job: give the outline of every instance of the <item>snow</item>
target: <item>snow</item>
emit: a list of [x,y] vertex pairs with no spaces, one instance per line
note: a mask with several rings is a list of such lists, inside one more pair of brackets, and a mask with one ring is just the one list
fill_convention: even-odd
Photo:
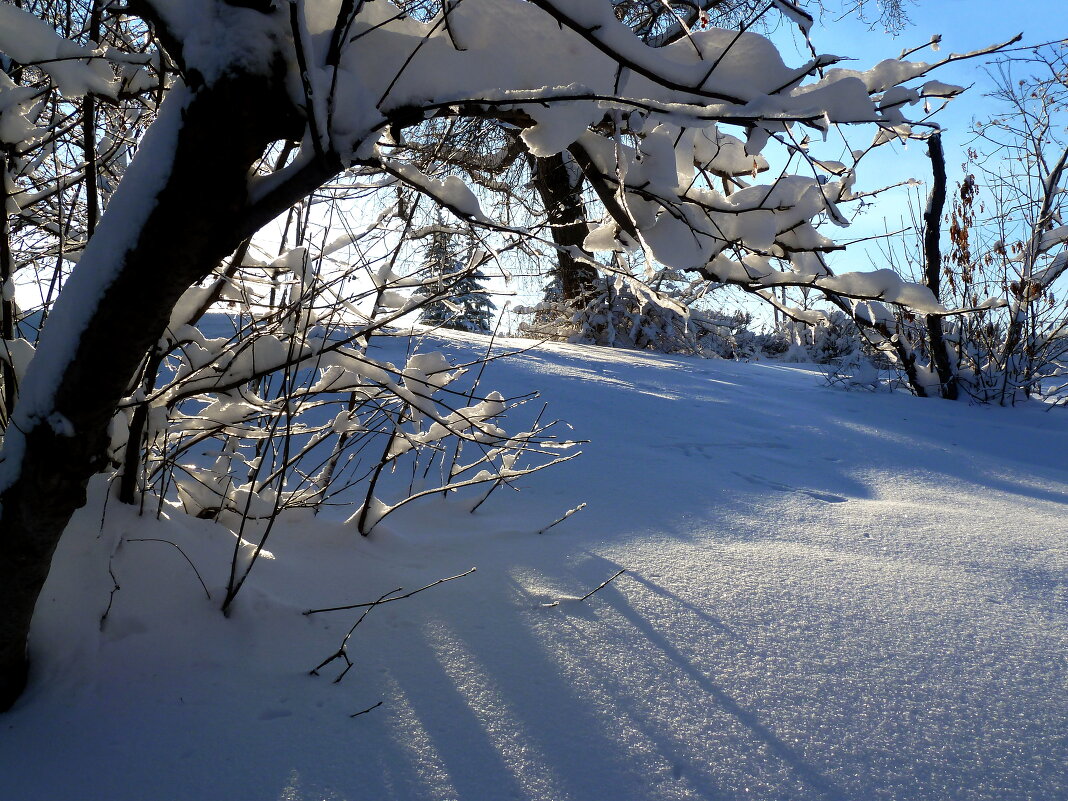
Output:
[[949,84],[936,80],[926,81],[919,90],[922,97],[951,97],[961,93],[961,87]]
[[35,355],[35,348],[29,341],[20,338],[12,340],[0,340],[0,359],[10,364],[19,380],[25,375],[27,367]]
[[434,179],[421,173],[414,165],[386,159],[382,162],[386,168],[393,171],[403,179],[457,214],[483,222],[491,222],[482,211],[478,199],[472,190],[457,175],[449,175],[443,180]]
[[848,296],[862,298],[873,298],[904,305],[913,310],[924,313],[937,314],[947,312],[946,308],[939,303],[929,288],[903,280],[892,269],[881,269],[868,272],[847,273],[839,276],[819,278],[817,285]]
[[[32,106],[37,102],[37,93],[33,87],[17,87],[7,74],[0,71],[0,142],[11,144],[31,142],[44,133],[43,129],[37,129],[27,116],[31,111]],[[7,213],[14,214],[20,210],[20,206],[11,195],[15,194],[19,188],[14,181],[9,179],[5,171],[5,180],[10,182],[5,188],[9,195]]]
[[63,38],[47,23],[23,9],[4,3],[0,8],[0,51],[21,64],[36,64],[51,77],[62,94],[70,98],[80,97],[90,91],[114,99],[119,85],[110,68],[97,52]]
[[[558,152],[581,136],[588,126],[613,110],[629,116],[637,109],[700,128],[734,120],[750,129],[750,155],[756,155],[758,140],[769,131],[785,131],[786,120],[805,119],[809,125],[825,130],[829,122],[880,121],[897,124],[902,118],[895,106],[882,114],[868,97],[929,73],[936,65],[887,60],[868,71],[835,69],[807,86],[802,82],[839,58],[821,55],[800,68],[788,67],[770,40],[754,33],[715,29],[696,31],[667,47],[647,48],[613,13],[612,4],[573,0],[522,2],[515,0],[467,0],[448,6],[448,25],[440,14],[426,23],[398,13],[389,3],[359,3],[348,41],[359,43],[344,48],[337,70],[325,64],[326,47],[336,15],[310,4],[300,4],[309,67],[305,75],[321,134],[324,118],[333,145],[346,161],[370,155],[388,117],[434,112],[435,107],[468,103],[510,106],[532,118],[536,124],[522,135],[536,156]],[[201,71],[211,72],[221,57],[204,55],[240,49],[214,35],[191,33],[196,59],[206,62]],[[780,8],[804,28],[812,18],[785,1]],[[177,17],[181,6],[172,0],[155,0]],[[306,86],[293,87],[295,101],[304,105]],[[185,19],[176,28],[185,32],[196,16],[184,11]],[[767,117],[766,131],[750,123],[755,115]],[[322,109],[326,86],[335,87]],[[746,159],[746,171],[763,163]],[[619,71],[620,60],[630,68]]]
[[814,20],[810,14],[788,0],[774,0],[774,4],[781,10],[783,14],[793,21],[803,33],[807,35],[810,31]]
[[[527,112],[535,122],[534,125],[521,131],[520,135],[532,155],[539,157],[551,156],[561,152],[581,137],[589,127],[605,116],[603,110],[592,104],[575,102],[564,102],[545,106],[529,106]],[[565,94],[580,94],[584,91],[583,87],[571,86],[564,90]]]
[[[64,537],[33,623],[33,677],[27,694],[0,722],[0,797],[22,801],[252,798],[297,799],[501,799],[651,801],[690,799],[1052,800],[1068,796],[1068,715],[1063,694],[1068,677],[1068,546],[1066,539],[1068,417],[1036,406],[996,408],[830,388],[813,368],[689,359],[571,345],[547,345],[492,365],[485,378],[511,396],[537,388],[586,444],[583,457],[521,480],[519,494],[502,489],[470,515],[471,497],[427,498],[392,513],[367,540],[330,517],[287,516],[270,535],[271,560],[256,563],[229,619],[218,612],[235,540],[224,528],[172,512],[159,523],[111,501],[104,512],[99,483]],[[334,664],[314,678],[307,672],[336,650],[362,610],[302,615],[303,610],[372,601],[397,586],[409,591],[474,567],[478,572],[371,611],[347,643],[355,667],[336,685]],[[425,363],[409,364],[402,339],[371,356],[427,372],[482,354],[486,338],[453,332],[429,338]],[[585,601],[578,599],[625,567],[627,571]],[[537,534],[584,501],[582,513]]]
[[1068,225],[1064,225],[1045,232],[1041,236],[1038,248],[1039,252],[1045,252],[1058,245],[1068,242]]
[[199,79],[210,85],[237,67],[251,73],[270,74],[274,49],[263,44],[286,36],[289,32],[282,14],[265,14],[252,8],[243,8],[240,4],[218,3],[207,0],[149,0],[149,5],[176,40],[182,43],[182,61],[187,68],[196,72]]
[[714,126],[699,132],[695,140],[695,158],[709,169],[715,172],[730,175],[754,174],[759,171],[766,171],[769,167],[768,162],[762,157],[754,157],[744,153],[744,143],[735,137],[721,132]]

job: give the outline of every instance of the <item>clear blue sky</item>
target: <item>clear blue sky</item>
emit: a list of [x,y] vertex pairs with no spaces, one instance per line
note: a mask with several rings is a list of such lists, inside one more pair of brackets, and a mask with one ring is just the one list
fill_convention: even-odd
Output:
[[[937,53],[927,48],[909,57],[914,60],[935,61],[951,53],[968,52],[1010,39],[1016,33],[1024,33],[1023,43],[1032,44],[1068,37],[1068,13],[1063,0],[915,0],[905,0],[912,24],[895,37],[879,28],[872,30],[853,15],[837,20],[838,14],[826,13],[813,30],[813,40],[818,52],[825,52],[856,59],[842,66],[863,69],[927,42],[934,33],[942,36],[941,49]],[[936,118],[945,129],[943,140],[951,184],[960,177],[964,151],[972,137],[969,130],[974,121],[998,113],[998,105],[986,95],[993,86],[983,67],[991,63],[993,57],[982,57],[941,67],[931,76],[945,82],[972,88],[955,100]],[[906,147],[885,148],[862,162],[857,187],[869,189],[914,177],[925,182],[931,172],[923,144],[915,142]],[[847,240],[885,231],[884,217],[892,228],[908,222],[908,193],[903,187],[885,195],[853,227],[840,232]],[[878,252],[871,248],[853,251],[852,257],[836,257],[832,262],[837,270],[869,269],[869,255],[878,260]],[[789,63],[803,58],[784,31],[773,35]],[[873,13],[878,0],[868,0]],[[856,141],[867,140],[866,133]]]

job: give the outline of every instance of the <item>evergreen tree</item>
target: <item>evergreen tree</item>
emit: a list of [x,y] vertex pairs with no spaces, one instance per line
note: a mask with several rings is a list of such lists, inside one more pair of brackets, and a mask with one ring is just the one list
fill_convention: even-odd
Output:
[[420,320],[423,324],[481,333],[490,333],[493,328],[493,320],[496,306],[489,298],[483,283],[488,277],[478,269],[468,269],[468,263],[473,249],[470,245],[465,249],[466,258],[455,258],[452,242],[453,236],[440,229],[434,232],[420,272],[426,277],[436,279],[428,288],[434,292],[446,294],[425,306]]
[[[451,236],[440,228],[434,231],[419,273],[426,280],[434,279],[427,284],[427,291],[439,296],[424,307],[419,322],[433,326],[446,326],[455,313],[449,296],[440,296],[447,285],[447,276],[455,270],[455,261],[450,257],[449,248]],[[438,222],[440,227],[442,221],[439,215]]]
[[497,307],[489,298],[483,283],[488,278],[481,270],[477,269],[466,274],[456,283],[454,301],[462,308],[448,326],[449,327],[480,333],[492,333],[494,318]]

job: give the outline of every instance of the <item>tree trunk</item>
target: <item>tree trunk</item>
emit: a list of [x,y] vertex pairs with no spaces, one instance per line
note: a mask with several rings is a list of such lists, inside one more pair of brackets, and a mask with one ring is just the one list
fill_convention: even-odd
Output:
[[[940,249],[941,219],[946,198],[947,177],[940,133],[935,135],[928,140],[928,153],[932,163],[933,182],[924,216],[925,227],[924,248],[925,283],[934,295],[936,300],[940,300],[941,254]],[[941,397],[955,401],[958,397],[958,385],[956,373],[950,360],[943,333],[943,321],[941,316],[928,314],[925,319],[932,360],[939,379]]]
[[[7,189],[7,153],[0,153],[0,180],[5,184],[0,187],[0,285],[5,286],[14,273],[14,261],[10,246],[10,232],[6,209],[9,195]],[[0,404],[0,417],[5,427],[9,425],[17,394],[17,379],[10,360],[4,359],[0,364],[0,393],[2,397]],[[14,339],[16,309],[14,299],[0,298],[0,338],[7,340]]]
[[[150,408],[149,400],[145,400],[137,405],[131,418],[119,482],[118,501],[132,506],[137,503],[138,477],[142,464],[141,455],[146,444],[145,434]],[[215,281],[208,296],[187,322],[195,326],[200,320],[220,298],[224,289],[237,272],[247,253],[251,240],[247,238],[240,243],[227,268]],[[155,386],[161,365],[170,351],[157,345],[148,356],[139,384],[148,396]],[[275,169],[282,169],[280,164]]]
[[[572,246],[581,247],[588,233],[584,207],[579,186],[574,186],[561,153],[549,157],[531,158],[535,185],[544,206],[554,242],[563,248]],[[591,289],[597,278],[597,271],[589,264],[577,260],[565,250],[557,250],[558,265],[556,271],[561,283],[563,299],[567,301],[578,300]]]
[[[104,463],[109,424],[140,363],[163,334],[173,306],[188,286],[203,278],[249,234],[277,213],[272,209],[251,209],[247,193],[249,172],[271,142],[299,136],[303,126],[286,95],[280,77],[236,72],[187,94],[174,142],[172,168],[159,185],[122,187],[154,205],[135,237],[105,236],[104,220],[77,269],[113,270],[115,277],[82,329],[65,333],[78,340],[74,356],[61,375],[50,410],[26,420],[21,460],[0,497],[0,711],[9,708],[24,688],[28,670],[27,640],[33,611],[61,535],[73,513],[85,503],[87,482]],[[51,355],[47,334],[30,370],[47,370]],[[5,450],[6,459],[19,459],[18,446]],[[59,313],[49,321],[49,326],[65,324]],[[65,343],[56,341],[51,349],[62,351]]]

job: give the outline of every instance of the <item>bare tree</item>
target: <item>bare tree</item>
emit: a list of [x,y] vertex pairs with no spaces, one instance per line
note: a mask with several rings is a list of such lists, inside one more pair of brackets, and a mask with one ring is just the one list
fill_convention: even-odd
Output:
[[[1008,404],[1027,397],[1056,392],[1065,382],[1065,357],[1068,352],[1068,314],[1064,277],[1068,267],[1068,228],[1064,224],[1064,192],[1068,154],[1063,135],[1068,87],[1064,45],[1053,44],[1022,48],[998,60],[990,70],[1001,109],[992,119],[977,122],[962,165],[965,175],[951,194],[949,215],[943,215],[947,194],[947,177],[940,137],[931,139],[932,186],[921,222],[914,266],[908,245],[897,257],[904,275],[914,271],[935,296],[959,314],[914,315],[902,310],[884,327],[911,389],[918,395]],[[949,224],[943,253],[943,217]]]

